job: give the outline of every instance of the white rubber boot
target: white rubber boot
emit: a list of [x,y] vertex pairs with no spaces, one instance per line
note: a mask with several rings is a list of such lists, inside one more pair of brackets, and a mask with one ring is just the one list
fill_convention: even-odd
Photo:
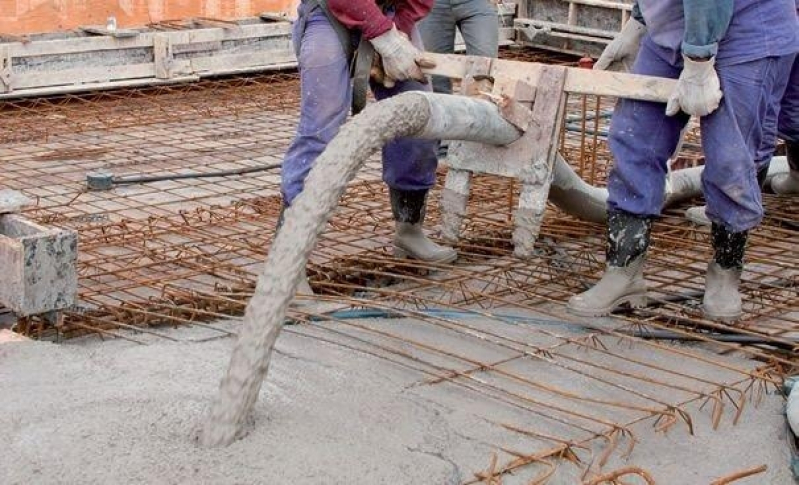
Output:
[[570,313],[585,317],[596,317],[608,315],[625,303],[634,308],[644,308],[647,304],[646,293],[647,289],[643,274],[645,256],[640,256],[624,267],[608,266],[600,281],[593,287],[587,291],[570,298],[567,308]]
[[397,222],[395,226],[394,249],[394,256],[398,258],[412,258],[427,262],[444,264],[452,262],[457,258],[457,253],[453,248],[437,244],[428,238],[423,232],[421,223],[414,224],[405,222]]
[[714,261],[709,263],[706,275],[705,292],[703,300],[703,308],[705,315],[708,319],[720,321],[734,321],[740,319],[742,315],[742,302],[739,289],[742,270],[737,268],[724,269]]
[[739,288],[743,266],[743,260],[748,233],[747,231],[735,232],[730,231],[720,224],[712,223],[711,240],[715,252],[713,261],[709,263],[706,274],[705,291],[703,299],[703,310],[707,319],[722,321],[732,321],[740,319],[742,315],[742,303]]
[[799,142],[790,142],[786,142],[787,153],[787,157],[790,169],[789,174],[781,174],[774,177],[771,182],[771,187],[774,193],[778,195],[799,195]]
[[427,190],[406,191],[390,188],[390,195],[392,211],[395,219],[394,256],[400,258],[411,258],[433,263],[445,264],[454,261],[457,257],[457,253],[453,248],[437,244],[428,238],[422,228],[425,212]]
[[598,283],[586,292],[573,296],[567,304],[567,310],[573,314],[585,317],[595,317],[608,315],[625,303],[637,309],[647,305],[646,286],[643,271],[651,230],[651,220],[647,217],[638,216],[621,212],[609,212],[608,217],[606,264],[606,270]]

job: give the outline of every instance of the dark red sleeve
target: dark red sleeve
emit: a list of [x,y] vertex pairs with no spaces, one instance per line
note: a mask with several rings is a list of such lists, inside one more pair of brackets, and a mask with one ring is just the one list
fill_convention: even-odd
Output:
[[394,22],[398,29],[410,36],[412,28],[415,24],[429,13],[433,6],[435,0],[405,0],[400,2],[397,6]]
[[364,38],[368,40],[383,34],[392,28],[392,21],[382,13],[379,7],[375,4],[374,0],[328,0],[328,6],[330,13],[334,16],[347,28],[360,30]]

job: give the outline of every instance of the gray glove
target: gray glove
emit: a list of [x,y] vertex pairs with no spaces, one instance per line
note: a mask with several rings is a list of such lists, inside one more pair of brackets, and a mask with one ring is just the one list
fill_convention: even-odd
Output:
[[604,50],[600,57],[594,65],[592,69],[599,70],[605,70],[629,72],[631,69],[637,55],[640,45],[641,39],[646,32],[646,26],[631,17],[619,33]]
[[675,88],[671,95],[666,108],[666,114],[671,117],[681,111],[687,114],[701,117],[709,114],[717,109],[723,96],[715,66],[715,57],[704,61],[695,61],[683,54],[684,66]]
[[426,83],[427,79],[422,71],[421,67],[435,67],[435,63],[423,57],[423,53],[413,45],[406,35],[394,28],[381,35],[370,40],[372,44],[381,57],[385,78],[383,84],[387,87],[392,87],[395,81],[400,81],[411,79]]

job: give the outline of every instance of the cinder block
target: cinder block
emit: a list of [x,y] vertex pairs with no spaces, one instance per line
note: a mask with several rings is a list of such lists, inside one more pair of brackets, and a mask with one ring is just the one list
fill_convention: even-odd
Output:
[[67,308],[74,303],[77,290],[77,233],[69,230],[47,228],[34,223],[18,215],[0,215],[0,303],[20,316],[27,316]]
[[0,191],[0,215],[10,213],[17,213],[26,207],[32,205],[33,201],[20,192],[12,190],[5,189]]

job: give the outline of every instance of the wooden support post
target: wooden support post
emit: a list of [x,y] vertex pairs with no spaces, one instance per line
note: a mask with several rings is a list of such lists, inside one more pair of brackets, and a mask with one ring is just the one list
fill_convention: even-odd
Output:
[[5,45],[0,47],[0,93],[7,93],[13,90],[12,83],[12,63],[11,50],[9,46]]
[[[450,166],[446,176],[441,202],[442,222],[442,238],[451,243],[457,242],[460,236],[463,219],[467,213],[467,208],[472,175],[470,171],[461,169],[456,166]],[[461,93],[468,96],[479,96],[480,91],[492,91],[491,81],[489,77],[492,59],[473,57],[467,68],[467,73],[461,84]]]
[[520,171],[518,177],[522,184],[522,188],[515,220],[515,229],[513,234],[514,254],[518,257],[527,258],[532,256],[535,242],[539,234],[545,211],[552,179],[552,168],[557,151],[558,139],[565,106],[564,86],[567,72],[565,68],[556,66],[547,66],[541,73],[533,107],[533,120],[523,139],[529,137],[529,143],[533,151],[530,164]]
[[158,34],[153,36],[154,59],[155,67],[155,77],[159,79],[169,79],[173,77],[174,56],[171,39],[168,34]]

